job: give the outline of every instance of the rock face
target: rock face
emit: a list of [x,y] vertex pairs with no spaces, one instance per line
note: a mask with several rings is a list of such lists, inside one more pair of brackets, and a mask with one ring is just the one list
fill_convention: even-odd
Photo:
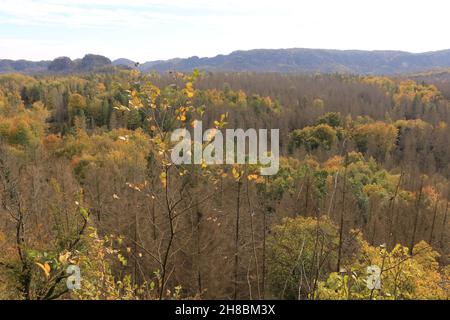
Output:
[[95,69],[98,68],[109,66],[111,65],[111,60],[108,58],[100,55],[88,54],[81,59],[81,60],[77,68],[84,71],[86,70],[90,71]]
[[65,72],[73,70],[75,67],[75,65],[71,59],[67,57],[60,57],[55,59],[49,64],[48,69],[49,71],[56,72]]
[[73,61],[67,57],[61,57],[57,58],[50,63],[48,67],[48,71],[52,72],[61,73],[80,72],[87,71],[94,71],[100,68],[111,66],[111,60],[101,55],[87,54],[81,60],[79,59]]

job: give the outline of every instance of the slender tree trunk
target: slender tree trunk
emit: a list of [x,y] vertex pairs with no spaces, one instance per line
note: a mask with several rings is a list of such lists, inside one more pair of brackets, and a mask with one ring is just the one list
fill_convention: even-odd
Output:
[[387,248],[391,247],[392,244],[391,241],[393,237],[392,233],[394,232],[394,225],[396,216],[395,213],[396,213],[395,206],[395,202],[399,192],[403,177],[404,173],[403,174],[403,170],[400,175],[399,180],[396,187],[395,192],[392,198],[391,199],[389,206],[389,213],[388,213],[390,218],[389,223],[388,236],[386,244]]
[[332,212],[332,208],[334,209],[334,200],[337,188],[338,182],[338,175],[339,171],[337,171],[335,175],[334,182],[334,186],[330,201],[330,202],[327,214],[329,216],[327,217],[333,218],[334,216],[334,210],[333,211],[333,215],[331,214]]
[[343,183],[342,202],[342,206],[340,218],[339,233],[338,257],[337,260],[337,272],[340,272],[341,261],[342,255],[343,237],[344,221],[344,216],[346,208],[345,206],[346,204],[345,199],[346,201],[346,187],[347,177],[348,157],[348,153],[346,153],[345,157],[344,166],[345,166],[344,170]]
[[148,178],[150,182],[150,188],[149,192],[151,197],[150,214],[152,226],[151,225],[152,233],[152,237],[155,242],[157,239],[157,234],[156,217],[156,213],[155,209],[156,199],[154,194],[155,190],[155,179],[153,171],[149,171],[154,169],[148,169]]
[[308,216],[309,192],[310,187],[310,183],[309,172],[306,179],[306,190],[305,199],[304,212],[304,216]]
[[430,233],[429,241],[429,245],[432,245],[433,238],[435,225],[438,209],[439,197],[440,196],[436,195],[435,203],[433,212],[433,216],[431,228]]
[[96,208],[97,214],[97,219],[100,223],[101,217],[101,207],[100,190],[100,183],[97,175],[96,177],[96,181],[95,185],[96,189],[96,200],[97,204]]
[[420,214],[420,209],[422,194],[423,190],[424,176],[422,176],[421,179],[420,188],[418,197],[416,201],[416,213],[414,219],[413,227],[412,236],[411,242],[409,247],[409,251],[411,255],[415,244],[417,228],[418,223]]
[[152,226],[153,234],[153,238],[156,242],[157,236],[156,224],[155,209],[155,200],[153,195],[152,197],[152,202],[151,206],[152,206],[151,210]]
[[261,283],[262,289],[262,299],[265,299],[265,290],[266,270],[266,238],[267,220],[266,213],[267,212],[263,211],[263,236],[262,265],[262,285]]
[[234,263],[234,293],[233,297],[235,301],[237,299],[238,283],[238,278],[239,256],[239,234],[240,212],[240,202],[241,182],[240,177],[237,183],[237,191],[236,210],[236,214],[235,235],[235,242]]
[[376,213],[376,209],[375,211],[374,208],[372,201],[370,201],[369,207],[370,219],[372,227],[371,233],[369,229],[368,232],[368,234],[372,234],[370,236],[370,243],[373,247],[375,241],[376,231],[376,217],[374,213],[374,210]]
[[446,201],[446,209],[444,214],[443,225],[440,240],[440,244],[441,248],[443,248],[444,238],[446,229],[448,213],[449,212],[449,208],[450,200],[449,202],[450,194],[450,186],[449,188],[449,192]]
[[[251,234],[252,248],[255,261],[256,275],[257,290],[258,294],[258,299],[261,299],[260,280],[259,268],[258,257],[255,238],[254,225],[253,219],[254,215],[253,207],[250,199],[249,190],[249,181],[250,180],[246,179],[246,194],[248,205],[250,217],[250,228]],[[251,288],[251,282],[249,281],[250,290]]]
[[196,224],[196,244],[197,248],[196,252],[197,256],[197,280],[198,292],[200,297],[203,291],[202,284],[201,263],[201,232],[200,227],[202,215],[199,209],[198,200],[196,200],[196,215],[197,219]]
[[159,300],[162,300],[164,292],[165,285],[167,273],[167,269],[169,256],[172,246],[175,234],[175,228],[172,214],[172,210],[169,199],[169,171],[167,167],[165,170],[166,175],[165,180],[166,178],[165,185],[165,199],[169,225],[169,238],[162,262],[161,269],[161,277],[160,281],[161,281],[159,293]]
[[[312,285],[312,289],[310,292],[311,298],[314,299],[314,294],[316,289],[317,279],[318,275],[319,277],[319,264],[320,256],[318,252],[319,239],[320,233],[320,222],[319,209],[316,209],[316,220],[315,239],[313,253],[313,257],[311,265],[310,276],[310,283],[314,285]],[[317,263],[317,269],[316,266],[316,261]]]

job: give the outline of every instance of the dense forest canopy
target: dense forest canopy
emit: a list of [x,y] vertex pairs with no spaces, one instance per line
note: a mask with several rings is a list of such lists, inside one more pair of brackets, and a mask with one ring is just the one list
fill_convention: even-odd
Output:
[[[450,88],[445,73],[427,73],[393,77],[361,76],[341,74],[215,73],[208,72],[145,74],[135,70],[111,69],[107,72],[58,75],[38,75],[6,74],[0,76],[0,298],[33,299],[175,299],[179,298],[248,299],[449,299],[449,266],[450,136]],[[170,133],[177,128],[192,128],[193,120],[202,120],[206,128],[280,129],[280,170],[273,176],[261,176],[256,165],[209,166],[175,165],[170,163]],[[80,289],[69,291],[66,286],[66,267],[72,264],[80,266],[82,281]],[[380,266],[382,289],[368,289],[367,284],[367,266]],[[71,63],[63,60],[55,68]]]

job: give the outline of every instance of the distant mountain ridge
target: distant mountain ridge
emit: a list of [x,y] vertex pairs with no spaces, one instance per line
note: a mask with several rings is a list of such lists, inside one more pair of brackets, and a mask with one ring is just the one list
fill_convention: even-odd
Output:
[[0,73],[8,73],[17,72],[29,74],[42,73],[70,73],[79,72],[94,71],[100,68],[109,67],[113,65],[110,59],[100,55],[88,54],[81,59],[72,60],[67,57],[59,57],[51,61],[42,61],[36,62],[24,60],[0,60]]
[[116,67],[127,68],[133,68],[137,67],[144,72],[191,71],[196,68],[207,71],[254,72],[317,72],[330,73],[334,72],[364,74],[393,74],[419,72],[433,69],[450,68],[450,49],[446,50],[420,53],[412,53],[400,51],[378,51],[344,50],[310,49],[292,48],[294,49],[259,49],[244,51],[235,51],[228,55],[218,55],[214,57],[202,58],[195,56],[188,58],[178,58],[167,60],[150,61],[137,65],[134,61],[123,58],[112,61],[104,56],[89,54],[81,59],[72,60],[66,57],[61,57],[51,61],[45,61],[35,62],[23,60],[0,60],[0,73],[14,72],[31,73],[64,73],[94,71],[99,69]]

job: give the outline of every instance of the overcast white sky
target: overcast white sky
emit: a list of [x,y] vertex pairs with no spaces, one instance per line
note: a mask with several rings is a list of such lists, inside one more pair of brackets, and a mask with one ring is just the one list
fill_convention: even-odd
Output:
[[0,58],[39,60],[65,56],[77,59],[87,53],[102,54],[113,59],[124,57],[140,62],[177,57],[202,56],[213,56],[221,53],[227,54],[232,51],[259,48],[290,48],[294,47],[315,48],[381,50],[385,49],[418,52],[446,49],[450,48],[450,1],[446,0],[296,0],[149,0],[0,0]]

